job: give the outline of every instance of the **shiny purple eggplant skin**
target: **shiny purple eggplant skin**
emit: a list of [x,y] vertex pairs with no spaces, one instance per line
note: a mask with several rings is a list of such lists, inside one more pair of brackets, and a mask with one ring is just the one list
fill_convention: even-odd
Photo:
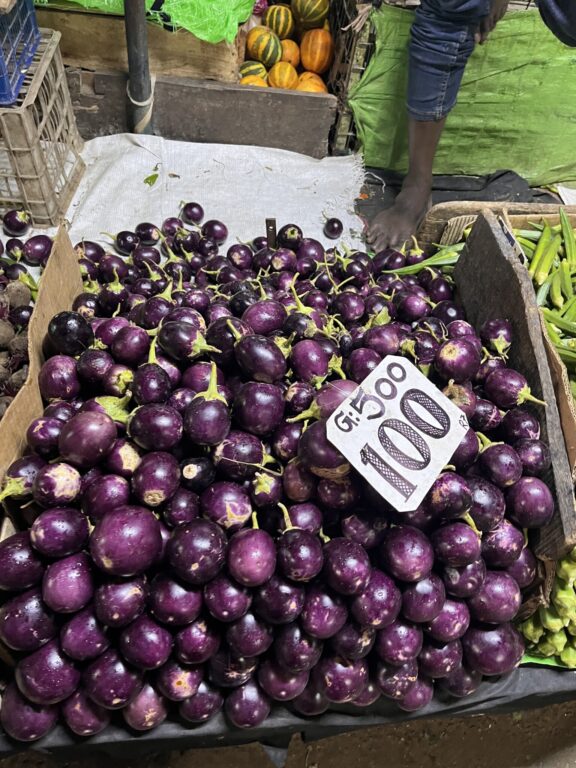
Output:
[[89,606],[73,616],[62,628],[60,634],[61,649],[71,658],[77,661],[86,661],[97,657],[109,647],[110,640],[106,632],[106,628],[97,620],[92,607]]
[[113,421],[103,413],[89,412],[84,412],[77,414],[65,423],[60,433],[59,440],[59,449],[61,457],[75,466],[85,469],[96,465],[108,454],[117,436],[117,430]]
[[62,653],[57,640],[51,640],[40,648],[19,661],[15,670],[15,680],[22,694],[32,702],[45,706],[57,703],[64,700],[74,693],[80,681],[80,672],[71,660]]
[[142,683],[140,673],[127,666],[117,651],[110,648],[89,664],[82,673],[82,681],[87,694],[94,703],[106,709],[114,710],[123,708],[133,699],[140,689]]
[[30,652],[36,650],[56,635],[57,629],[53,614],[45,605],[42,600],[41,591],[35,587],[16,595],[4,603],[0,608],[0,640],[8,647],[17,651]]
[[171,652],[173,640],[171,633],[144,613],[122,630],[119,641],[119,647],[124,658],[133,666],[139,669],[146,670],[157,669],[167,662]]
[[44,565],[32,547],[29,531],[17,532],[0,542],[0,589],[11,591],[21,591],[33,586],[41,581],[44,573]]
[[3,729],[10,737],[22,742],[30,742],[35,741],[43,737],[54,727],[58,718],[58,708],[53,705],[36,705],[23,696],[14,682],[10,682],[2,694],[2,707],[0,711],[0,723]]
[[131,479],[131,487],[133,495],[138,502],[149,507],[156,508],[169,501],[177,491],[180,480],[180,469],[177,459],[171,454],[165,451],[153,451],[143,456]]
[[43,556],[53,558],[61,558],[80,551],[88,541],[89,533],[88,521],[83,513],[73,507],[53,507],[41,513],[35,520],[30,530],[30,540],[33,547]]
[[77,735],[86,737],[96,735],[105,729],[110,724],[110,715],[109,711],[94,703],[86,694],[84,690],[80,689],[75,692],[69,699],[62,703],[61,708],[62,717],[70,730]]
[[227,541],[223,530],[216,524],[207,520],[197,519],[175,529],[167,549],[168,560],[176,575],[188,583],[195,585],[203,585],[215,577],[222,569],[226,560]]
[[147,585],[143,578],[136,578],[131,580],[108,581],[96,588],[94,596],[94,607],[96,616],[102,624],[112,627],[124,627],[141,614],[145,607],[147,595]]
[[58,613],[74,613],[82,609],[92,598],[94,590],[94,581],[91,561],[86,553],[80,552],[54,562],[47,567],[44,576],[42,588],[42,597],[47,606]]
[[114,509],[97,523],[90,539],[90,551],[92,558],[99,569],[110,575],[127,577],[144,573],[158,558],[161,548],[161,537],[160,528],[157,520],[150,510],[137,506],[125,505]]
[[165,574],[160,573],[155,576],[150,585],[150,592],[148,600],[149,611],[158,622],[172,626],[185,626],[198,618],[202,607],[202,593],[199,589],[182,583]]

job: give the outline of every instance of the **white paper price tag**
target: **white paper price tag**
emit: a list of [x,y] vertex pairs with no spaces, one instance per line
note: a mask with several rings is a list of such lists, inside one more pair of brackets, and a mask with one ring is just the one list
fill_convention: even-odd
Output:
[[327,436],[330,441],[349,461],[360,474],[398,511],[412,511],[418,506],[462,440],[469,427],[465,415],[411,363],[403,357],[387,356],[350,397],[341,404],[327,421]]

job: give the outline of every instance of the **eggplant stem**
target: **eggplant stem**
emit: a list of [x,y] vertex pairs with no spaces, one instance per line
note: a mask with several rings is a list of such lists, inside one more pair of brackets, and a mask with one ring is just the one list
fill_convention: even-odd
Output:
[[324,532],[322,528],[321,528],[318,534],[320,539],[324,544],[328,543],[331,539]]
[[254,529],[259,529],[259,526],[256,512],[253,512],[251,516],[252,525]]
[[285,528],[286,531],[294,529],[295,526],[293,525],[291,520],[289,514],[288,508],[282,503],[278,503],[278,506],[282,512]]
[[478,528],[469,512],[466,512],[461,515],[461,519],[465,521],[474,531],[481,540],[482,537],[482,532]]

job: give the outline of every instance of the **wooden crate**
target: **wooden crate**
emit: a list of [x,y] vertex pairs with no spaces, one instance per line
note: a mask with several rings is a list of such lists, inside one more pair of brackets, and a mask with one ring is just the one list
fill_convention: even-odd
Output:
[[[89,14],[73,4],[69,10],[37,8],[38,24],[58,31],[62,34],[60,46],[65,65],[89,70],[127,72],[127,60],[124,21],[122,17],[100,14]],[[239,65],[243,59],[243,44],[221,42],[214,45],[201,40],[185,30],[170,32],[151,22],[148,26],[148,40],[151,71],[156,75],[161,75],[208,79],[224,82],[237,82]]]
[[494,214],[488,211],[479,216],[464,250],[457,263],[454,274],[459,297],[466,310],[467,319],[476,327],[488,319],[504,315],[513,323],[515,339],[508,363],[525,375],[534,395],[547,403],[546,407],[536,406],[541,425],[542,439],[550,445],[553,466],[545,479],[555,490],[557,502],[555,516],[550,524],[536,534],[535,551],[542,558],[556,561],[576,544],[576,503],[570,467],[552,378],[542,332],[539,312],[531,279],[504,235]]
[[[336,114],[337,100],[335,95],[243,86],[237,84],[163,76],[156,79],[154,125],[157,132],[165,138],[185,141],[250,145],[283,149],[319,158],[328,155],[328,136]],[[86,139],[129,131],[126,116],[126,79],[124,74],[100,72],[93,73],[77,70],[68,70],[68,80],[80,134]]]

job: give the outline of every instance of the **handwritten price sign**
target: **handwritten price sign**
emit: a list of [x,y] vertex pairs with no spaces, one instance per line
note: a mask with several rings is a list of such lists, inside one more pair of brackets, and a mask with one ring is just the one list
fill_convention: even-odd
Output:
[[327,438],[349,461],[360,474],[398,511],[410,511],[418,506],[462,440],[468,429],[468,422],[462,411],[438,390],[412,363],[401,357],[387,356],[350,397],[332,414],[327,424]]

